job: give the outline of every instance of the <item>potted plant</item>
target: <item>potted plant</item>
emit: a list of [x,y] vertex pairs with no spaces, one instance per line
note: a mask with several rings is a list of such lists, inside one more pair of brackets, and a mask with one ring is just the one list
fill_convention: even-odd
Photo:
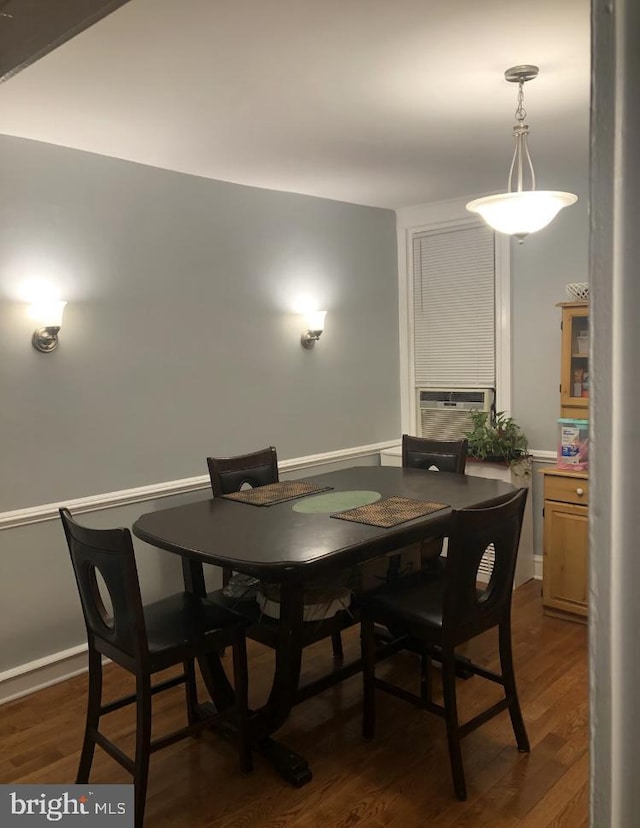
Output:
[[506,465],[516,474],[529,474],[530,468],[530,462],[527,437],[515,420],[504,412],[493,413],[474,409],[470,413],[473,429],[464,433],[468,440],[468,458]]

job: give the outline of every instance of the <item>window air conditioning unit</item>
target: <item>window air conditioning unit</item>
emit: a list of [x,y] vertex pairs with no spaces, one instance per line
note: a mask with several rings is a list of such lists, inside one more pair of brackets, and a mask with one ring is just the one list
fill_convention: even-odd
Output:
[[491,411],[494,406],[494,389],[452,389],[416,388],[417,410],[416,423],[418,436],[441,440],[459,440],[465,437],[464,433],[472,429],[470,414],[471,410]]

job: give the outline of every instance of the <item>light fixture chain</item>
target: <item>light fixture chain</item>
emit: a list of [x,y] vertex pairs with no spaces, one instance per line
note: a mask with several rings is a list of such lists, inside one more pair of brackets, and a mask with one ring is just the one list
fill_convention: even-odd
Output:
[[527,78],[521,76],[518,81],[517,106],[515,113],[516,124],[513,130],[513,134],[516,140],[515,150],[508,177],[508,192],[522,192],[524,188],[525,163],[531,180],[530,190],[535,190],[535,174],[528,148],[528,127],[524,122],[527,115],[524,105],[524,84]]
[[517,107],[515,112],[515,116],[516,120],[522,123],[526,117],[527,113],[524,107],[524,81],[520,79],[519,84],[517,99]]

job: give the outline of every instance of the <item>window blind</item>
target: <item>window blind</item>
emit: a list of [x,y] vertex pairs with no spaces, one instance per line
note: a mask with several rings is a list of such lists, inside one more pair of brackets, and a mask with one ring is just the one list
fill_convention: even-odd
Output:
[[415,234],[413,241],[413,315],[415,386],[446,388],[451,387],[495,387],[495,261],[493,232],[485,226],[461,226]]

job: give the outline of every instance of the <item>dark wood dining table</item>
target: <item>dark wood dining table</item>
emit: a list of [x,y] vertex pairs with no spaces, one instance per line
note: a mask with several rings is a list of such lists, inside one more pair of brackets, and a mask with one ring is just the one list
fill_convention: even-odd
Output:
[[[275,651],[275,670],[270,694],[264,706],[251,712],[252,739],[286,779],[298,787],[312,778],[307,760],[272,739],[296,703],[359,671],[359,661],[340,666],[311,686],[299,687],[302,650],[310,642],[352,624],[354,617],[342,612],[328,632],[304,620],[304,587],[310,582],[394,551],[421,540],[445,535],[452,510],[483,505],[513,490],[510,484],[496,480],[415,469],[374,466],[360,466],[307,477],[303,480],[331,488],[332,492],[378,492],[382,500],[394,496],[446,504],[445,508],[389,528],[383,528],[334,518],[329,513],[295,510],[300,498],[269,506],[257,506],[220,497],[143,514],[133,525],[133,534],[151,545],[181,556],[186,589],[206,595],[203,564],[212,564],[255,577],[263,582],[280,585],[279,621],[254,626],[256,639],[268,633]],[[233,704],[233,691],[218,655],[199,663],[206,687],[216,708],[223,709]]]

